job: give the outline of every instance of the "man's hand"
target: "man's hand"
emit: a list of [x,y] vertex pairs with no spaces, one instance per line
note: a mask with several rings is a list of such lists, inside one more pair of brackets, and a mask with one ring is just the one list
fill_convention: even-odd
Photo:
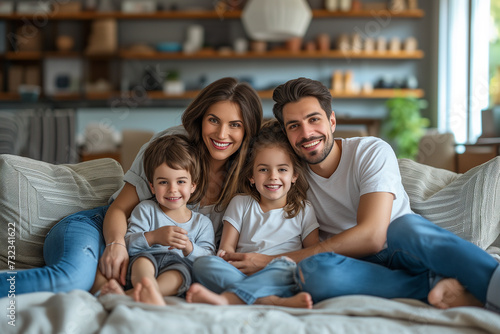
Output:
[[230,263],[246,275],[250,275],[264,268],[274,257],[266,255],[255,253],[226,253],[223,257],[223,259]]
[[99,269],[104,276],[108,279],[114,278],[124,286],[126,282],[126,275],[129,261],[129,257],[126,246],[124,240],[123,243],[113,243],[106,247],[100,259],[99,264]]

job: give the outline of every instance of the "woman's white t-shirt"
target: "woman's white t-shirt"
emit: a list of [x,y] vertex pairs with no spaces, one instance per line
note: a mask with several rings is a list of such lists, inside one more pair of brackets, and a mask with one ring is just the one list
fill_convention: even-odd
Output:
[[281,208],[263,212],[259,204],[255,199],[248,195],[237,195],[232,199],[225,212],[223,219],[232,225],[240,233],[236,252],[248,253],[253,252],[269,255],[276,255],[302,249],[302,242],[313,230],[319,227],[314,211],[310,203],[306,201],[304,210],[301,210],[299,214],[293,218],[285,218],[285,211]]

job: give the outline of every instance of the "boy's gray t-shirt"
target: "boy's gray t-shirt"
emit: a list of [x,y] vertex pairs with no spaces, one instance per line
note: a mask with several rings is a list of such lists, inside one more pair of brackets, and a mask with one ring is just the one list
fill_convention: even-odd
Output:
[[163,212],[158,203],[152,200],[146,200],[139,203],[134,209],[129,219],[129,224],[125,239],[129,255],[133,256],[141,252],[160,253],[173,252],[178,254],[179,256],[184,257],[182,250],[176,249],[169,250],[169,246],[155,244],[150,246],[144,236],[145,232],[153,231],[164,226],[177,226],[182,228],[187,231],[187,235],[193,246],[193,250],[185,259],[192,261],[200,256],[215,254],[214,232],[212,224],[209,218],[197,212],[193,212],[190,220],[183,223],[178,223],[173,220]]

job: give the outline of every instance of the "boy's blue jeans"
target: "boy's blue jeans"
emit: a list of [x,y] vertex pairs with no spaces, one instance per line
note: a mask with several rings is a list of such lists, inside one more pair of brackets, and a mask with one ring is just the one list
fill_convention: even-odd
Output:
[[66,292],[75,289],[90,290],[94,282],[98,261],[105,248],[102,228],[104,217],[109,206],[105,206],[76,213],[66,217],[52,227],[45,239],[43,250],[45,263],[45,267],[17,271],[17,274],[0,273],[0,297],[6,297],[9,290],[9,283],[7,279],[14,275],[16,294],[41,291]]

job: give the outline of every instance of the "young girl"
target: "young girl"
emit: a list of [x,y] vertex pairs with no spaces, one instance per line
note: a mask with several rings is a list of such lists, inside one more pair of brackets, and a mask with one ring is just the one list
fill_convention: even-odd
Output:
[[[191,269],[193,261],[198,257],[204,255],[212,255],[215,251],[213,226],[209,218],[199,213],[191,211],[187,206],[201,181],[202,177],[196,149],[190,145],[185,137],[180,135],[168,135],[157,139],[150,144],[144,154],[144,170],[156,200],[144,200],[137,205],[132,212],[125,237],[127,249],[130,256],[126,287],[128,296],[133,294],[135,300],[148,303],[156,303],[139,284],[144,280],[152,282],[151,286],[160,296],[183,295],[191,284]],[[101,289],[101,294],[114,293],[124,294],[123,290],[116,280],[112,279]]]
[[293,278],[296,263],[285,257],[275,259],[263,270],[251,276],[246,276],[233,266],[221,258],[225,253],[242,252],[257,252],[269,255],[276,255],[308,247],[318,242],[318,225],[311,205],[305,199],[308,186],[303,174],[303,165],[294,153],[280,127],[276,121],[268,121],[255,139],[242,174],[246,195],[237,195],[231,201],[223,217],[224,224],[221,242],[217,257],[200,257],[195,261],[193,275],[200,284],[193,284],[186,294],[186,301],[214,304],[248,304],[257,303],[312,308],[312,301],[308,293],[301,293],[292,297],[298,290]]

